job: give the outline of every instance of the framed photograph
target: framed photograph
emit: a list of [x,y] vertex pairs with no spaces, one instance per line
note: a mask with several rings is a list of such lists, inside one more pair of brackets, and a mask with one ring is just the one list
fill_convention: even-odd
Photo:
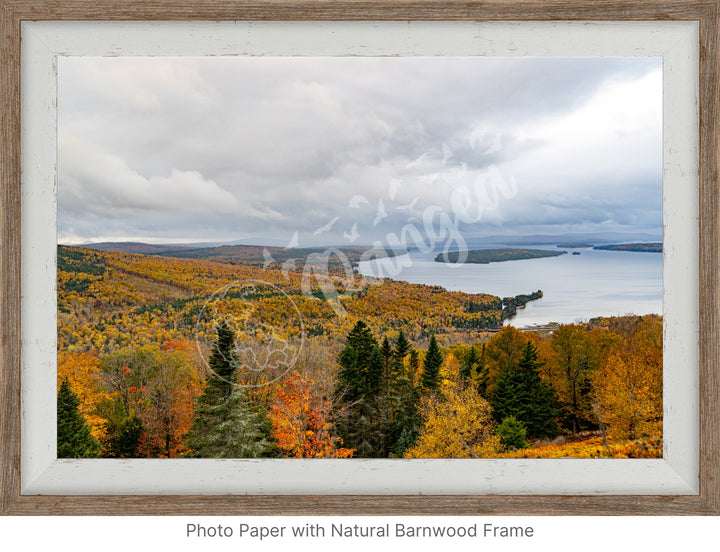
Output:
[[718,62],[718,1],[599,2],[245,2],[111,2],[7,0],[0,10],[2,56],[0,170],[0,363],[0,511],[4,514],[340,514],[585,514],[718,515],[718,315]]

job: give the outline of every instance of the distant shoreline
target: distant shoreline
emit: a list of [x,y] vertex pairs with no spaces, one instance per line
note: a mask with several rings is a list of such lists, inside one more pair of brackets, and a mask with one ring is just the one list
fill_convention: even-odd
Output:
[[563,244],[559,244],[555,247],[562,248],[589,248],[593,246],[591,244],[577,243],[561,243]]
[[620,251],[639,252],[645,252],[662,253],[663,249],[663,243],[633,243],[631,244],[622,244],[612,245],[594,246],[593,249],[598,250]]
[[[553,257],[567,254],[567,251],[560,251],[540,249],[501,248],[503,249],[488,249],[470,250],[465,252],[466,258],[461,262],[472,264],[487,264],[495,262],[502,262],[518,260],[525,260],[539,258]],[[435,262],[452,263],[457,263],[460,258],[460,252],[451,252],[438,254],[434,260]]]

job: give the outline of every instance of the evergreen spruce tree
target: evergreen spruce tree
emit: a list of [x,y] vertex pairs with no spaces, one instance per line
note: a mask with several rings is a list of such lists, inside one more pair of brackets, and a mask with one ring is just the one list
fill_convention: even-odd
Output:
[[396,374],[405,373],[404,361],[405,357],[412,351],[412,345],[401,329],[395,344],[394,355],[395,366],[394,370]]
[[382,365],[383,368],[382,383],[383,392],[386,399],[388,399],[390,395],[390,390],[392,378],[393,362],[394,357],[392,347],[387,337],[384,337],[383,342],[381,347]]
[[355,449],[353,458],[381,458],[387,456],[388,444],[384,430],[386,425],[378,408],[378,400],[364,400],[351,406],[346,417],[336,423],[336,427],[343,441],[343,447]]
[[[268,455],[273,447],[263,431],[265,418],[261,410],[251,408],[244,392],[241,388],[234,386],[228,397],[218,404],[208,404],[200,406],[196,411],[196,416],[190,431],[188,443],[194,450],[188,456],[200,458],[254,458]],[[193,427],[205,427],[207,432],[201,435],[193,434]],[[202,420],[196,425],[198,419]]]
[[409,449],[415,445],[420,434],[420,429],[416,424],[415,426],[405,427],[403,428],[399,437],[392,447],[391,451],[393,456],[397,458],[402,458],[406,450]]
[[523,418],[525,410],[523,403],[524,397],[521,382],[516,368],[506,367],[499,374],[495,387],[490,396],[489,401],[493,409],[493,414],[496,420],[500,421],[506,418],[513,417],[519,419]]
[[209,404],[221,402],[225,399],[229,398],[237,380],[238,359],[235,350],[235,333],[229,326],[226,320],[222,320],[216,327],[217,338],[208,363],[213,373],[209,379],[203,394],[203,401]]
[[481,353],[476,367],[475,380],[476,389],[479,394],[487,399],[488,392],[489,372],[489,368],[485,360],[485,345],[483,342]]
[[421,380],[423,388],[430,390],[434,390],[438,388],[440,383],[440,376],[439,372],[442,364],[443,358],[434,334],[432,334],[430,338],[428,349],[423,364],[423,371]]
[[126,405],[119,401],[114,401],[107,404],[102,414],[105,419],[105,429],[104,434],[101,438],[102,457],[113,458],[135,458],[139,456],[140,441],[144,430],[142,422],[135,415],[133,411],[129,416]]
[[336,388],[336,396],[348,403],[361,399],[375,396],[381,389],[383,366],[383,356],[370,330],[364,322],[358,321],[348,335],[345,346],[341,352],[338,360],[341,367]]
[[418,411],[418,403],[420,396],[418,390],[406,374],[402,373],[394,380],[393,393],[395,400],[395,408],[392,425],[389,432],[389,450],[394,457],[402,457],[405,450],[414,445],[420,432],[421,422]]
[[387,337],[384,337],[383,342],[381,346],[381,350],[383,361],[383,367],[386,374],[391,368],[393,357],[393,350],[391,345]]
[[418,352],[414,349],[410,351],[408,365],[409,363],[409,368],[410,372],[408,376],[411,382],[412,383],[417,376],[419,369],[420,365]]
[[[395,457],[401,457],[405,450],[413,445],[419,433],[420,420],[417,411],[417,403],[419,399],[419,394],[412,381],[412,375],[418,364],[417,352],[413,350],[412,345],[401,329],[398,335],[393,353],[394,363],[391,386],[392,405],[393,409],[391,423],[387,429],[389,446],[388,453]],[[404,360],[410,354],[410,371],[406,370]]]
[[527,434],[525,426],[522,422],[511,416],[503,419],[501,423],[497,427],[496,432],[500,437],[500,443],[508,451],[526,448],[527,444],[526,440]]
[[143,423],[134,415],[123,420],[112,437],[106,444],[105,456],[119,458],[133,458],[138,457],[138,451],[143,430]]
[[369,397],[374,397],[382,393],[383,389],[383,363],[382,354],[379,347],[375,346],[372,350],[366,372],[366,380],[365,395]]
[[381,393],[375,398],[375,402],[381,427],[382,441],[379,452],[379,456],[386,457],[389,451],[389,438],[392,433],[392,429],[394,425],[394,414],[396,397],[393,392],[395,377],[394,372],[394,351],[386,335],[381,346],[382,365],[383,369],[381,387]]
[[234,350],[235,334],[224,320],[217,327],[217,338],[208,363],[213,372],[208,379],[203,393],[199,398],[192,424],[186,436],[186,446],[192,451],[186,456],[200,458],[240,458],[264,456],[271,452],[273,447],[266,437],[266,418],[262,409],[249,403],[243,390],[236,385],[238,363]]
[[64,379],[60,386],[57,397],[57,458],[85,458],[98,457],[100,452],[100,445],[91,435],[90,428],[79,410],[80,400],[73,391],[67,379]]
[[496,420],[500,421],[508,417],[513,417],[524,424],[529,438],[544,438],[557,436],[559,429],[554,419],[556,414],[554,394],[551,388],[540,379],[539,370],[543,363],[538,360],[536,347],[529,340],[517,367],[505,367],[500,374],[490,400]]
[[338,358],[340,369],[335,390],[335,401],[342,410],[342,416],[336,421],[336,427],[345,447],[357,449],[353,457],[379,457],[386,456],[388,449],[386,429],[392,422],[392,406],[389,383],[384,376],[385,357],[382,351],[367,325],[359,320],[348,334],[345,345]]
[[537,348],[528,340],[519,364],[519,373],[522,378],[522,383],[529,407],[525,422],[529,436],[544,438],[557,436],[559,429],[555,420],[557,414],[556,403],[552,388],[541,380],[539,369],[545,363],[538,360]]

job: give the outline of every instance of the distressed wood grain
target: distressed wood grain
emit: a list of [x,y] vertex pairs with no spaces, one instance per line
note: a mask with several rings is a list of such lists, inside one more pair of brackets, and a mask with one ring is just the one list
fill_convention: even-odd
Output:
[[700,201],[699,209],[700,260],[700,382],[700,494],[714,513],[720,513],[720,292],[719,286],[720,266],[720,174],[717,167],[720,162],[720,42],[720,2],[713,2],[712,9],[700,22]]
[[0,513],[8,511],[19,496],[20,487],[20,267],[20,23],[12,5],[2,3],[0,7],[0,129],[0,493]]
[[265,0],[258,1],[226,0],[153,1],[131,0],[116,3],[111,0],[77,0],[55,1],[33,0],[4,0],[22,19],[36,20],[311,20],[525,20],[693,20],[714,10],[715,0],[609,0],[521,0],[517,1],[499,0],[464,1],[450,0]]
[[[0,7],[0,263],[0,513],[14,515],[177,515],[181,514],[248,515],[273,514],[296,515],[489,515],[720,515],[720,209],[718,161],[720,157],[720,76],[719,35],[720,0],[597,1],[593,0],[455,1],[422,0],[264,1],[202,0],[183,1],[93,0],[44,1],[40,0],[2,0]],[[24,20],[324,20],[341,20],[550,21],[688,20],[700,23],[700,314],[700,494],[696,496],[92,496],[24,496],[20,494],[20,229],[20,22]]]

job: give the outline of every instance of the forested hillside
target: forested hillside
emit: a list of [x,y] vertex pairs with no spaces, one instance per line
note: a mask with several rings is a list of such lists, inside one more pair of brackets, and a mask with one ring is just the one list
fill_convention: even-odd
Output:
[[209,258],[180,258],[58,247],[58,450],[61,457],[407,457],[654,457],[662,454],[662,319],[655,316],[596,319],[587,324],[564,325],[551,332],[524,332],[502,324],[520,306],[543,295],[539,291],[511,298],[448,291],[442,288],[385,280],[363,280],[337,263],[326,263],[326,272],[307,262],[315,252],[306,251],[301,264],[284,258],[261,261],[254,252],[244,261],[235,250]]

